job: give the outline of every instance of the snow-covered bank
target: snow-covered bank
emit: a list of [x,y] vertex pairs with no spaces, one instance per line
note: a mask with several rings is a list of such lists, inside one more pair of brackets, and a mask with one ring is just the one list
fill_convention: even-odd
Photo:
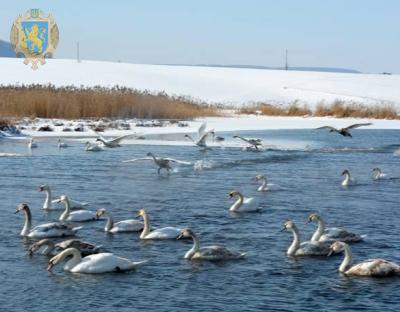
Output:
[[[183,127],[176,124],[168,124],[162,127],[142,127],[136,126],[138,120],[129,120],[113,121],[116,123],[129,124],[130,129],[114,129],[107,128],[101,134],[105,136],[117,136],[135,133],[142,135],[158,135],[191,133],[195,133],[202,123],[206,121],[208,129],[215,129],[216,132],[234,132],[254,130],[304,129],[311,129],[327,125],[333,126],[339,128],[347,126],[354,123],[361,123],[372,122],[373,125],[361,129],[400,129],[400,120],[378,120],[368,119],[317,117],[275,117],[248,115],[236,115],[231,117],[211,117],[185,122],[188,126]],[[93,138],[98,137],[96,133],[90,129],[89,124],[93,126],[93,121],[69,121],[45,119],[37,119],[33,121],[22,121],[19,125],[23,134],[28,136],[37,137],[59,137],[82,138]],[[83,131],[72,131],[64,132],[63,128],[67,125],[73,128],[78,126],[83,128]],[[49,126],[54,130],[50,132],[36,130],[43,126]]]
[[205,101],[239,105],[254,101],[265,101],[271,103],[291,103],[297,100],[312,106],[322,101],[329,104],[337,99],[367,104],[377,104],[386,103],[400,106],[400,75],[356,74],[290,71],[251,69],[154,65],[133,64],[92,61],[83,61],[79,63],[73,60],[52,59],[35,71],[23,64],[21,59],[0,58],[0,84],[6,85],[13,84],[53,84],[57,86],[73,85],[78,86],[93,86],[98,85],[108,87],[119,85],[143,90],[158,91],[164,91],[170,95],[184,95]]

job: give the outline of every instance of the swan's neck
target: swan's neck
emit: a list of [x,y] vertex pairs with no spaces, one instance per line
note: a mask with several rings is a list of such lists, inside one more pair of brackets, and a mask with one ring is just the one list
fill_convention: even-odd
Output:
[[296,252],[299,248],[300,244],[300,238],[299,231],[297,228],[293,228],[292,230],[293,234],[293,241],[291,245],[289,247],[287,251],[287,254],[290,256],[294,256]]
[[351,178],[350,174],[346,173],[345,176],[345,178],[342,183],[344,185],[348,185],[350,183],[351,179]]
[[243,204],[244,198],[242,194],[241,193],[237,193],[238,198],[234,204],[230,207],[230,211],[237,211]]
[[325,221],[320,218],[318,218],[318,226],[311,239],[311,241],[319,241],[320,238],[323,234],[325,230]]
[[344,259],[341,264],[339,268],[339,272],[345,273],[350,267],[352,263],[352,253],[350,247],[347,245],[344,246],[344,251],[345,255]]
[[29,233],[31,229],[32,218],[31,213],[29,208],[26,208],[22,211],[24,211],[25,217],[25,221],[24,226],[20,234],[22,236],[27,236]]
[[107,219],[107,221],[104,229],[107,233],[108,232],[113,228],[114,224],[113,218],[111,214],[107,212],[106,211],[105,215]]
[[65,199],[64,203],[65,207],[65,209],[61,216],[60,215],[59,221],[66,221],[66,220],[68,217],[70,213],[70,204],[68,199]]
[[51,200],[52,202],[52,198],[50,189],[46,189],[48,190],[45,190],[46,194],[46,198],[43,206],[43,209],[51,209],[52,205]]
[[144,224],[142,234],[141,232],[140,238],[145,238],[150,232],[150,228],[149,219],[147,213],[144,213],[143,216],[143,220]]
[[64,265],[64,270],[69,271],[75,267],[75,266],[81,262],[82,258],[81,253],[77,250],[73,248],[74,249],[71,249],[64,251],[62,256],[60,260],[61,261],[68,256],[72,255],[72,258],[66,262],[65,267]]
[[186,259],[191,259],[194,255],[195,253],[199,251],[200,247],[200,243],[198,237],[194,234],[191,236],[193,241],[193,245],[191,249],[187,252],[186,253],[184,257]]
[[263,178],[261,179],[262,183],[261,185],[258,189],[259,191],[263,191],[267,189],[267,179],[265,178]]

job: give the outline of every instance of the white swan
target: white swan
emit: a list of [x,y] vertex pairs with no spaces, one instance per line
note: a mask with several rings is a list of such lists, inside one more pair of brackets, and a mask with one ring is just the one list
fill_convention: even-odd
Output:
[[370,259],[364,262],[352,266],[352,254],[350,246],[343,242],[336,242],[331,245],[331,253],[336,252],[336,253],[344,251],[345,255],[344,259],[341,264],[338,271],[346,275],[360,276],[381,277],[385,277],[395,275],[400,275],[400,267],[398,264],[382,259]]
[[98,218],[95,212],[90,211],[86,210],[80,210],[72,212],[71,213],[71,208],[69,200],[67,196],[65,195],[61,195],[60,200],[65,205],[65,209],[63,213],[61,215],[59,219],[60,221],[79,222],[91,221],[98,220]]
[[182,230],[180,228],[172,227],[167,227],[156,229],[152,231],[150,231],[150,226],[148,214],[144,208],[143,208],[139,210],[138,215],[142,217],[144,222],[144,225],[143,230],[140,236],[140,239],[176,239]]
[[208,246],[200,248],[200,243],[198,237],[189,229],[183,229],[177,239],[188,238],[192,238],[193,242],[193,247],[185,254],[184,258],[190,260],[203,260],[214,261],[231,260],[244,258],[246,254],[239,252],[230,250],[224,246],[218,245]]
[[362,240],[366,236],[363,236],[353,233],[341,228],[325,228],[325,223],[321,216],[317,214],[313,213],[308,217],[307,223],[313,222],[317,222],[318,226],[316,230],[312,236],[311,241],[330,242],[338,241],[347,242],[358,242]]
[[343,176],[344,174],[345,178],[342,182],[341,185],[344,186],[348,186],[353,185],[355,184],[355,180],[351,177],[349,170],[345,169],[342,173]]
[[378,180],[382,179],[386,177],[386,174],[382,173],[381,169],[377,167],[372,170],[373,180]]
[[32,255],[36,252],[42,249],[41,254],[46,255],[55,255],[58,248],[64,250],[71,247],[75,248],[79,250],[83,256],[98,253],[101,247],[100,245],[98,246],[76,239],[71,239],[60,242],[56,244],[51,240],[46,238],[39,241],[31,245],[28,251],[28,255]]
[[[53,200],[51,190],[48,184],[43,184],[39,186],[39,192],[44,192],[46,193],[46,197],[45,201],[43,205],[43,209],[48,210],[53,209],[52,204],[61,203],[61,199],[60,198],[54,199]],[[80,202],[70,199],[69,200],[69,201],[71,209],[82,209],[90,203],[84,202]],[[64,207],[60,207],[60,209],[62,208]]]
[[102,135],[96,132],[96,134],[100,137],[96,139],[96,142],[100,142],[103,143],[104,146],[110,148],[120,147],[121,146],[120,143],[122,140],[137,136],[137,134],[135,133],[121,136],[114,139],[109,140],[105,139]]
[[234,204],[233,203],[229,209],[229,211],[234,212],[254,212],[260,210],[258,203],[253,197],[245,198],[240,192],[236,191],[233,191],[229,193],[229,197],[232,198],[237,198]]
[[146,262],[147,261],[133,262],[130,260],[116,256],[111,253],[99,253],[82,258],[81,254],[76,248],[68,248],[49,260],[47,271],[51,271],[53,267],[62,261],[68,256],[72,256],[72,258],[65,263],[64,270],[74,273],[79,273],[96,274],[114,272],[120,272],[134,270],[137,266]]
[[267,180],[265,176],[261,175],[257,175],[255,178],[256,181],[260,181],[262,182],[260,186],[258,187],[257,191],[260,192],[264,192],[269,190]]
[[161,169],[166,169],[168,173],[172,170],[171,163],[175,163],[187,165],[191,165],[192,163],[191,162],[183,161],[171,158],[161,157],[157,157],[152,153],[151,152],[147,153],[147,157],[141,158],[137,158],[124,161],[122,162],[134,162],[143,160],[147,160],[154,161],[155,164],[159,167],[158,170],[158,174],[160,174]]
[[106,225],[105,226],[104,231],[109,233],[128,232],[137,232],[142,230],[143,228],[143,223],[137,220],[132,219],[126,220],[121,221],[114,223],[112,215],[105,209],[103,207],[102,209],[98,209],[96,212],[97,217],[100,217],[104,215],[107,219]]
[[196,140],[191,137],[190,135],[186,134],[185,137],[189,139],[196,145],[203,148],[207,147],[206,141],[208,136],[211,135],[215,135],[214,130],[215,129],[213,129],[206,131],[205,132],[206,127],[206,123],[205,122],[199,127],[198,131],[197,138]]
[[91,144],[90,142],[86,142],[85,145],[85,149],[86,151],[95,152],[104,151],[104,149],[102,147],[95,143]]
[[29,149],[36,148],[38,147],[37,143],[35,143],[33,138],[30,138],[30,140],[28,144]]
[[68,144],[64,142],[63,143],[61,139],[58,139],[58,147],[59,149],[63,148],[67,148],[68,146]]
[[29,207],[26,203],[22,203],[18,205],[15,213],[19,213],[22,210],[25,214],[25,221],[24,226],[20,234],[22,236],[33,238],[63,237],[68,236],[74,236],[81,227],[74,227],[69,224],[61,222],[56,222],[43,224],[35,227],[31,230],[32,222],[32,218],[31,213]]
[[281,231],[290,230],[293,234],[293,242],[289,247],[287,251],[287,256],[327,256],[330,251],[330,243],[307,241],[300,243],[300,236],[299,231],[295,224],[291,221],[287,221],[284,225]]

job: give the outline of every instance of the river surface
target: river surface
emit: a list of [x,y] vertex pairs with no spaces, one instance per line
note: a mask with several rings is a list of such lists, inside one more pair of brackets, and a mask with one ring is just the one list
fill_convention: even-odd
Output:
[[[286,220],[293,220],[299,228],[303,240],[308,240],[315,229],[315,224],[306,224],[308,214],[315,212],[322,214],[328,225],[342,227],[367,236],[364,242],[351,245],[355,262],[377,257],[400,262],[400,157],[395,154],[400,147],[400,130],[355,130],[351,139],[323,131],[301,130],[241,132],[245,136],[263,138],[269,148],[262,152],[250,152],[228,146],[202,151],[193,146],[167,146],[127,145],[97,153],[85,152],[81,142],[70,142],[70,147],[58,150],[55,139],[38,139],[39,147],[28,156],[0,158],[1,185],[0,190],[0,307],[1,311],[256,311],[333,311],[350,310],[373,311],[400,311],[400,278],[348,278],[337,272],[343,256],[292,259],[285,256],[293,234],[279,231]],[[74,274],[62,271],[63,265],[57,265],[50,274],[46,270],[48,258],[42,255],[27,256],[27,249],[33,241],[18,236],[24,222],[22,214],[14,214],[16,204],[26,201],[32,209],[33,226],[57,219],[61,211],[43,212],[44,194],[37,191],[41,183],[50,184],[54,195],[68,194],[72,199],[91,202],[88,209],[107,208],[116,221],[135,217],[138,209],[147,208],[153,228],[168,226],[189,227],[199,235],[202,245],[221,244],[248,254],[246,259],[221,263],[191,262],[182,258],[191,245],[191,241],[140,241],[138,233],[108,235],[103,232],[104,220],[84,224],[77,237],[101,245],[114,254],[137,261],[147,259],[148,263],[133,272],[96,275]],[[153,162],[122,163],[127,159],[144,156],[148,152],[197,163],[196,167],[180,165],[169,176],[164,172],[159,176]],[[247,196],[257,197],[263,209],[258,213],[230,214],[228,210],[231,203],[227,193],[237,189]],[[0,143],[0,153],[28,153],[26,141],[2,139]],[[257,184],[254,180],[256,174],[265,174],[272,184],[270,192],[256,192]],[[343,169],[349,169],[358,184],[347,189],[340,186]],[[379,166],[388,175],[383,181],[372,181],[371,169]]]

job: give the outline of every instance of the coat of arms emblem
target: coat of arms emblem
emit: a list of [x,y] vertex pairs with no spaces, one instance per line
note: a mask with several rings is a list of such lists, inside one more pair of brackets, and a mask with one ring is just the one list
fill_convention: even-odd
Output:
[[59,33],[57,25],[55,21],[51,15],[44,16],[43,12],[38,9],[31,9],[24,14],[19,16],[14,22],[11,30],[10,39],[11,44],[15,51],[18,57],[25,57],[24,64],[32,63],[32,69],[38,69],[38,63],[45,64],[45,58],[51,58],[58,44],[59,38]]

